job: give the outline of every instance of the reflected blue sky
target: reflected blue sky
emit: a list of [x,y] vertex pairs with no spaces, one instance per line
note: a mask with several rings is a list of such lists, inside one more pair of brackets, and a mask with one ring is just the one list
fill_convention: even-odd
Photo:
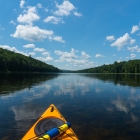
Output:
[[[99,79],[95,77],[88,77],[83,75],[73,74],[61,74],[57,77],[49,80],[46,80],[42,83],[31,86],[31,88],[25,88],[21,90],[15,91],[8,94],[0,94],[0,139],[5,137],[9,139],[20,139],[36,120],[45,110],[51,103],[55,104],[60,111],[66,118],[69,121],[73,124],[73,128],[78,136],[79,136],[80,140],[84,140],[83,132],[88,134],[89,140],[95,138],[95,139],[102,138],[106,138],[106,136],[111,139],[117,136],[126,138],[131,139],[132,133],[136,134],[136,138],[140,138],[140,134],[136,133],[140,130],[140,109],[139,111],[140,103],[140,88],[126,85],[116,84],[107,80],[105,81]],[[89,127],[89,124],[92,124],[92,127]],[[97,134],[101,131],[100,135]]]

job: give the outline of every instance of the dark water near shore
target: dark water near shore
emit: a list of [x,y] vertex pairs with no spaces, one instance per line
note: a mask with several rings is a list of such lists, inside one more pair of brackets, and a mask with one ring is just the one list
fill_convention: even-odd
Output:
[[72,123],[72,127],[75,132],[80,140],[136,140],[140,139],[140,75],[125,75],[117,74],[119,75],[105,74],[11,74],[7,75],[3,74],[0,74],[0,140],[20,140],[27,131],[32,125],[46,109],[52,103],[56,105],[56,106],[66,119],[68,121]]

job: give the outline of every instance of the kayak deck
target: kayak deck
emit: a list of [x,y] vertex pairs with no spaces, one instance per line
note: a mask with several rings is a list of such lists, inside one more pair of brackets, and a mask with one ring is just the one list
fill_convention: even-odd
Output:
[[[39,122],[40,124],[43,120],[47,120],[52,119],[60,121],[57,123],[62,123],[62,122],[66,123],[66,121],[64,117],[62,115],[52,103],[49,107],[41,116],[31,128],[25,135],[22,139],[23,140],[38,140],[36,139],[40,138],[41,134],[36,135],[36,134],[35,130],[36,126],[40,125]],[[56,138],[54,139],[57,140],[78,140],[78,138],[74,132],[73,132],[72,128],[71,128],[67,130],[66,133],[63,134]],[[48,124],[49,126],[49,121]],[[43,122],[42,124],[44,125]],[[45,127],[47,127],[46,125]]]

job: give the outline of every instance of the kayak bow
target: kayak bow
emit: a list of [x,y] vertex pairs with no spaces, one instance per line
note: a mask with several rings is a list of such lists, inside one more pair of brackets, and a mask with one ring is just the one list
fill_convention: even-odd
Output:
[[52,103],[49,107],[41,116],[31,128],[25,135],[22,139],[23,140],[54,140],[78,140],[78,138],[71,128],[71,124],[65,120],[65,119],[62,115]]

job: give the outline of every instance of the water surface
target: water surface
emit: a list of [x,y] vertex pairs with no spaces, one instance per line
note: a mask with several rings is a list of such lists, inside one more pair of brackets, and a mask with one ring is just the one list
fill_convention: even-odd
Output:
[[5,140],[20,140],[27,131],[32,125],[46,109],[49,105],[53,103],[60,111],[66,119],[68,121],[72,123],[72,127],[80,140],[129,140],[140,139],[140,75],[126,75],[90,74],[14,74],[6,75],[2,74],[0,77],[0,139]]

